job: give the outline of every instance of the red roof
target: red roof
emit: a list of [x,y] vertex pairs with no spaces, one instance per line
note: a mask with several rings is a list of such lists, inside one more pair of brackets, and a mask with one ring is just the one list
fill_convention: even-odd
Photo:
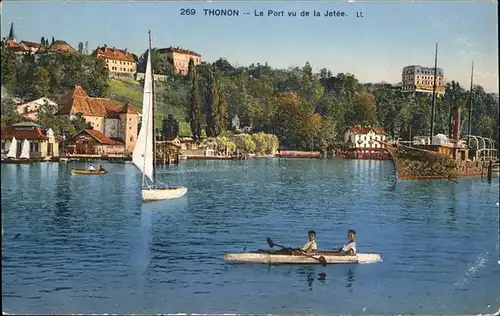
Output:
[[97,57],[102,57],[106,59],[117,60],[136,63],[136,61],[132,54],[122,49],[118,49],[114,47],[113,48],[105,47],[99,47],[96,49],[96,53]]
[[7,126],[2,128],[1,135],[1,139],[12,139],[14,136],[18,140],[26,139],[31,140],[43,140],[47,139],[40,127],[19,127]]
[[75,54],[78,52],[73,47],[66,42],[62,40],[55,40],[50,46],[47,50],[47,51],[51,52],[66,53],[70,53]]
[[172,53],[174,52],[182,54],[191,55],[199,57],[201,57],[201,55],[193,51],[181,48],[175,47],[169,46],[171,47],[158,49],[158,52],[161,53]]
[[39,43],[27,41],[21,41],[21,43],[29,47],[38,48],[42,47],[41,46],[41,44]]
[[85,133],[92,137],[100,143],[102,144],[109,145],[116,145],[121,143],[116,141],[115,141],[106,136],[97,130],[89,129],[85,129],[83,130],[75,136],[75,138],[79,136],[83,133]]
[[118,118],[120,113],[137,114],[137,112],[131,104],[124,105],[120,102],[104,98],[99,98],[89,97],[86,93],[80,86],[76,85],[69,92],[62,96],[59,102],[60,106],[57,115],[76,115],[77,113],[81,113],[85,116],[94,116],[110,118]]
[[354,133],[355,134],[367,134],[371,131],[378,135],[387,135],[385,131],[381,129],[377,128],[367,127],[353,126],[349,126],[344,130],[348,130]]

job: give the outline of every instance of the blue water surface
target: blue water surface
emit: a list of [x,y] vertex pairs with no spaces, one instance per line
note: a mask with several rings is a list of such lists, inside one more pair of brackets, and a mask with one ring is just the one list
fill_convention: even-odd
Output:
[[[2,247],[2,287],[3,311],[11,313],[262,313],[377,314],[381,313],[452,314],[473,314],[495,312],[500,308],[499,222],[499,183],[496,177],[491,184],[480,178],[459,179],[457,183],[445,180],[419,181],[395,181],[393,164],[389,161],[365,161],[334,159],[253,159],[245,161],[183,161],[181,165],[159,170],[159,177],[163,182],[188,186],[188,194],[181,199],[143,204],[140,195],[141,175],[133,165],[102,163],[111,172],[105,176],[71,176],[71,168],[85,167],[84,163],[39,163],[31,165],[1,165]],[[384,261],[376,264],[339,265],[300,265],[226,264],[223,260],[224,253],[267,248],[266,237],[271,237],[275,243],[295,247],[307,242],[307,230],[316,230],[319,248],[329,250],[343,245],[349,227],[356,230],[358,252],[380,253]]]

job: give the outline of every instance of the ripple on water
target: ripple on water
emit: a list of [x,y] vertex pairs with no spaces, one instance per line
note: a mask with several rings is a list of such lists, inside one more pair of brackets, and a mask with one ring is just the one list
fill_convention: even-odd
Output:
[[[105,166],[111,172],[105,177],[71,177],[70,170],[79,164],[34,164],[30,166],[1,165],[1,198],[4,233],[2,245],[2,286],[4,311],[19,313],[290,313],[359,313],[478,314],[499,300],[496,282],[500,277],[497,252],[498,246],[498,178],[491,185],[479,179],[460,179],[458,184],[447,181],[400,181],[394,186],[394,170],[390,162],[356,161],[339,159],[323,160],[300,160],[257,159],[244,161],[186,161],[179,166],[159,170],[160,181],[186,185],[189,189],[185,198],[164,202],[142,204],[138,190],[141,178],[132,164],[109,164]],[[320,249],[339,248],[345,241],[347,228],[357,229],[358,252],[379,252],[385,261],[379,264],[316,266],[272,265],[227,265],[222,260],[224,253],[267,248],[266,236],[285,246],[297,246],[304,243],[308,229],[316,229]]]

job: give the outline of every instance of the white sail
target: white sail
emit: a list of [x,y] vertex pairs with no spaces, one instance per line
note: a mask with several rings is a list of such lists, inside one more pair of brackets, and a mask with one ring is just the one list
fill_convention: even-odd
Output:
[[154,117],[153,116],[153,80],[151,66],[151,46],[149,49],[145,74],[143,97],[142,116],[142,122],[140,131],[133,151],[132,160],[139,169],[150,181],[154,181],[154,158],[153,147],[155,139],[153,132]]
[[16,158],[17,154],[17,141],[15,137],[13,137],[11,141],[11,142],[7,156],[7,158]]
[[26,139],[24,139],[21,152],[20,158],[25,159],[29,159],[30,157],[30,144],[28,140]]

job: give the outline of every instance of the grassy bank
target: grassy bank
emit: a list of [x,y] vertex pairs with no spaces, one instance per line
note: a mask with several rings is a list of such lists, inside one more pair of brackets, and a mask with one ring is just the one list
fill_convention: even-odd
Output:
[[[139,82],[132,80],[128,80],[110,79],[109,83],[110,89],[110,95],[111,99],[123,102],[129,102],[137,108],[139,112],[141,112],[143,95],[143,86]],[[165,112],[173,114],[175,119],[179,120],[180,126],[180,135],[191,136],[190,124],[185,122],[185,109],[174,107],[167,109],[167,106],[160,101],[157,96],[158,107],[158,111],[156,115],[155,124],[157,128],[161,128],[163,119],[165,116]],[[159,86],[156,90],[157,94],[163,92],[163,87]]]

